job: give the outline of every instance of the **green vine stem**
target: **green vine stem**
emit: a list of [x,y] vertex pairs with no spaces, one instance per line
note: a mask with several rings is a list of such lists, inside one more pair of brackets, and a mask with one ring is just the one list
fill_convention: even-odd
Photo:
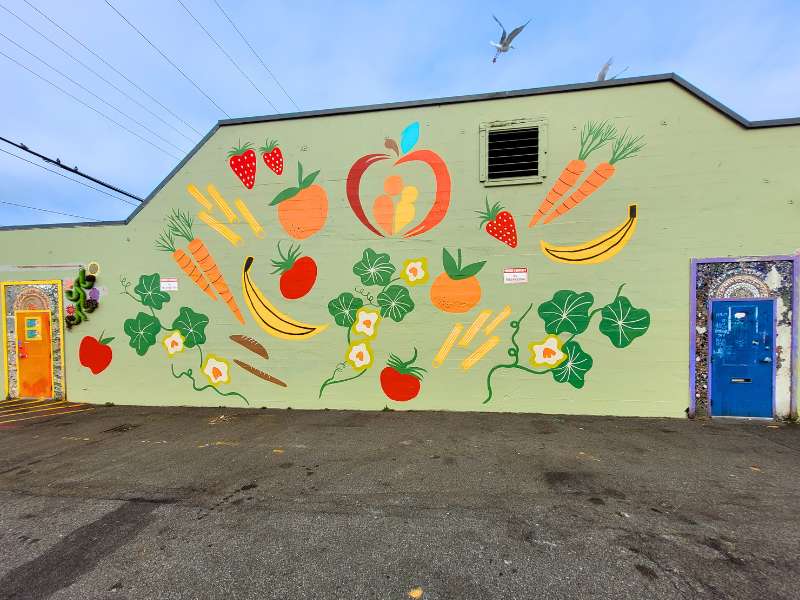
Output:
[[336,376],[340,373],[347,367],[347,363],[342,362],[342,363],[337,364],[331,376],[322,383],[319,393],[318,398],[321,398],[326,387],[340,383],[342,383],[356,379],[366,373],[367,369],[361,371],[355,375],[347,378],[336,380]]
[[236,396],[242,399],[245,403],[249,405],[248,400],[241,394],[237,392],[221,392],[215,385],[207,384],[201,387],[198,387],[191,368],[176,374],[174,367],[174,365],[170,365],[171,371],[174,378],[179,379],[183,377],[186,377],[190,379],[194,390],[200,392],[210,388],[214,390],[219,395],[225,397]]

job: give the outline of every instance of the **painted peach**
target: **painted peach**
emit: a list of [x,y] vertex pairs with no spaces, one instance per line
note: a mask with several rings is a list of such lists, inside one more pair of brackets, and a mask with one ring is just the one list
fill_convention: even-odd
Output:
[[314,184],[300,191],[289,199],[281,201],[277,206],[278,217],[281,224],[288,235],[295,239],[305,239],[317,233],[324,227],[328,213],[328,199],[326,191],[319,185]]
[[434,281],[430,289],[430,298],[433,305],[444,312],[455,313],[462,313],[467,312],[476,306],[481,298],[481,287],[477,278],[473,277],[457,280],[452,279],[445,273],[441,273]]

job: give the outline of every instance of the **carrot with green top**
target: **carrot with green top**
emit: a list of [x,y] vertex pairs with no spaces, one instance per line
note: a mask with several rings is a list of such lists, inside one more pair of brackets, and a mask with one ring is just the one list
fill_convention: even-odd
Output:
[[612,155],[608,162],[599,163],[577,190],[573,193],[550,213],[543,222],[546,224],[573,209],[606,183],[616,172],[615,164],[637,155],[646,145],[641,135],[636,137],[630,136],[627,131],[615,140],[612,147]]
[[562,197],[572,188],[586,169],[585,160],[595,151],[601,148],[616,137],[616,131],[613,125],[608,121],[595,122],[590,121],[584,125],[581,132],[578,158],[571,160],[563,170],[556,181],[543,200],[529,223],[529,227],[533,227],[541,218],[545,216]]
[[208,281],[185,251],[176,247],[173,234],[168,228],[160,233],[155,243],[156,248],[161,251],[170,252],[173,259],[185,274],[204,292],[213,300],[218,300]]

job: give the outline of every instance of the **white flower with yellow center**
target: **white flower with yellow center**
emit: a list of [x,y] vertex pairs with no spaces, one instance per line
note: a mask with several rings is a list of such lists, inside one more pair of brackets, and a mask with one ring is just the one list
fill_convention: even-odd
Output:
[[381,319],[379,310],[369,307],[361,307],[356,314],[356,319],[352,327],[353,334],[360,334],[372,339],[376,335],[378,326]]
[[561,349],[561,343],[558,337],[554,336],[549,336],[540,342],[531,343],[529,346],[531,353],[530,363],[535,367],[543,367],[552,368],[557,366],[568,357]]
[[367,341],[356,341],[351,344],[348,350],[347,361],[354,370],[361,371],[371,366],[373,361],[372,351]]
[[414,286],[424,284],[428,279],[429,274],[426,258],[414,258],[404,261],[401,276],[410,286]]
[[179,331],[174,331],[169,335],[167,336],[161,341],[166,350],[168,355],[172,356],[183,351],[185,347],[184,344],[185,339]]
[[230,382],[229,363],[224,359],[210,354],[206,359],[204,364],[202,370],[212,385],[217,385],[221,383],[225,384]]

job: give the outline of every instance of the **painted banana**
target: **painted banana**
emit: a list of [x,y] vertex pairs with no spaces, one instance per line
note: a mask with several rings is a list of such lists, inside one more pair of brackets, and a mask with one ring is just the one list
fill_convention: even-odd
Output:
[[634,234],[638,220],[637,205],[633,204],[628,206],[628,218],[618,226],[589,241],[573,246],[556,246],[541,240],[541,250],[552,261],[573,264],[595,264],[603,262],[613,257],[625,246]]
[[277,338],[291,340],[298,340],[310,338],[327,328],[327,324],[321,325],[312,325],[298,321],[281,312],[265,297],[261,291],[251,280],[249,272],[254,260],[252,256],[246,258],[242,273],[242,286],[244,299],[254,319],[265,332]]

